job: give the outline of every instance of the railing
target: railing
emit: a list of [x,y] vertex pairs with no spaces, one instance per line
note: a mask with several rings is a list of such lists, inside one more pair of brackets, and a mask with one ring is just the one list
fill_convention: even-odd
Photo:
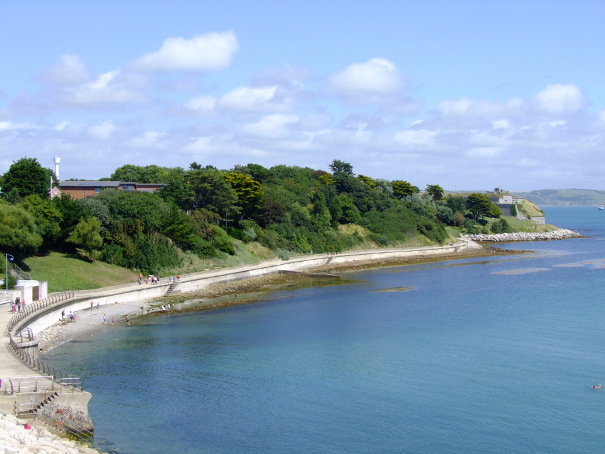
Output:
[[10,266],[11,265],[14,272],[15,277],[19,279],[30,280],[32,279],[30,274],[25,272],[18,266],[13,262],[10,262]]
[[32,303],[26,304],[26,307],[22,311],[15,314],[9,321],[7,325],[7,334],[11,332],[14,327],[22,320],[40,310],[41,309],[57,303],[63,301],[70,299],[74,297],[74,291],[69,291],[67,292],[59,293]]
[[[24,364],[46,376],[51,376],[59,385],[63,385],[73,392],[76,391],[83,391],[83,384],[81,380],[65,373],[64,371],[53,367],[41,360],[32,356],[23,349],[19,347],[12,337],[10,335],[10,341],[7,346],[13,355],[19,359]],[[60,386],[60,390],[64,389]]]
[[42,392],[53,391],[55,387],[55,381],[53,376],[32,376],[30,377],[17,377],[9,378],[4,390],[4,395],[12,395],[17,393]]

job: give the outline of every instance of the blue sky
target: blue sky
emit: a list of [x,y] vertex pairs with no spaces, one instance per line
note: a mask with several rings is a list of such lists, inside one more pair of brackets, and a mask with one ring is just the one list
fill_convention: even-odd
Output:
[[336,158],[353,164],[354,173],[389,180],[406,180],[421,188],[436,183],[448,190],[488,190],[499,187],[515,191],[551,188],[585,188],[605,190],[605,101],[603,63],[605,2],[593,0],[395,1],[172,0],[70,1],[3,0],[0,9],[0,173],[21,157],[36,157],[43,166],[53,168],[53,156],[61,157],[60,179],[108,177],[118,167],[126,164],[188,167],[193,162],[230,170],[235,164],[294,165],[329,171],[329,164]]

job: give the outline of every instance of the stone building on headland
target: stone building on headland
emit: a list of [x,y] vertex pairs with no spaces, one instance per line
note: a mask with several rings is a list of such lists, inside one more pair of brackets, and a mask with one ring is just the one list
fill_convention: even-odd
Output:
[[[528,215],[527,217],[520,208],[527,200],[523,197],[519,197],[512,195],[506,190],[499,188],[495,188],[493,192],[488,196],[490,200],[500,208],[502,215],[509,216],[515,216],[520,219],[528,219]],[[546,222],[543,213],[532,213],[530,219],[539,224],[545,224]]]

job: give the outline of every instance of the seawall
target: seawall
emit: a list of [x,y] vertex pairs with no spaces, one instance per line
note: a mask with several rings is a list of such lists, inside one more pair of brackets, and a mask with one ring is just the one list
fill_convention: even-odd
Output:
[[[324,265],[370,261],[391,258],[427,257],[453,254],[473,249],[482,249],[478,244],[463,238],[460,242],[439,246],[358,251],[335,254],[320,254],[295,258],[288,260],[270,260],[259,264],[201,272],[182,276],[178,281],[169,282],[165,279],[159,284],[144,284],[134,283],[93,290],[68,292],[70,297],[50,299],[36,310],[14,323],[9,322],[10,316],[4,312],[0,318],[1,329],[11,325],[10,333],[5,332],[5,343],[8,334],[17,340],[19,332],[29,331],[35,336],[61,320],[62,313],[77,312],[93,307],[135,302],[141,305],[150,300],[156,299],[164,295],[169,291],[184,292],[192,292],[212,285],[247,279],[280,272],[297,271]],[[76,419],[78,426],[89,430],[93,429],[87,407],[91,394],[84,391],[65,392],[62,384],[61,391],[51,403],[46,403],[39,412],[59,425]],[[6,380],[10,378],[14,381],[16,377],[42,377],[42,373],[31,371],[14,356],[8,353],[8,348],[0,352],[0,376],[6,384]],[[0,410],[9,413],[18,405],[28,402],[40,403],[53,392],[46,389],[29,393],[17,392],[0,397]],[[37,350],[37,342],[27,342],[32,350]],[[45,378],[52,382],[53,377]]]

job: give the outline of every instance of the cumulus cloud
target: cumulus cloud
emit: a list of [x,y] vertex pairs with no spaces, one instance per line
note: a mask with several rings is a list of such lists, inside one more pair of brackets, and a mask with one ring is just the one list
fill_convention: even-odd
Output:
[[130,63],[130,67],[136,70],[146,72],[193,71],[207,71],[223,69],[229,66],[234,55],[239,49],[239,45],[235,35],[231,30],[223,33],[209,33],[202,35],[197,35],[190,39],[179,37],[166,39],[158,50],[144,55]]
[[328,86],[330,91],[352,102],[371,103],[380,103],[388,100],[391,96],[400,94],[405,85],[405,78],[399,69],[389,60],[382,58],[374,58],[364,63],[355,63],[349,66],[342,71],[332,75],[328,81]]
[[574,113],[579,111],[587,105],[587,100],[580,88],[572,84],[552,84],[536,94],[533,101],[537,109],[545,112],[555,114]]

